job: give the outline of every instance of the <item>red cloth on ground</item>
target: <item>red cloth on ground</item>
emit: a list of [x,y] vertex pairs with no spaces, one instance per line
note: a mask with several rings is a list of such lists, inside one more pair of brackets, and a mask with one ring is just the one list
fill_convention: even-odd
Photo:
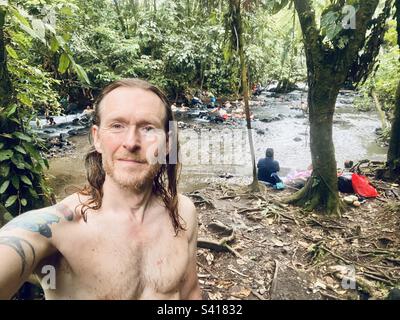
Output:
[[375,197],[379,196],[377,191],[370,183],[367,177],[353,173],[352,178],[352,185],[355,193],[359,195],[368,198]]

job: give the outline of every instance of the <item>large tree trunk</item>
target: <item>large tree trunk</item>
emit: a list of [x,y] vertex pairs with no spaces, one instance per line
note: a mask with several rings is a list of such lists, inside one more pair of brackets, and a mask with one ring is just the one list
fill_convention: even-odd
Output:
[[309,210],[320,209],[329,214],[340,214],[341,206],[339,201],[335,155],[335,151],[332,136],[333,118],[337,96],[339,91],[339,86],[332,85],[335,81],[334,76],[327,70],[316,75],[310,75],[308,99],[310,126],[310,144],[312,159],[313,172],[305,187],[289,198],[289,202],[295,204],[303,206]]
[[[332,135],[333,118],[337,96],[340,88],[348,75],[349,69],[356,59],[365,42],[368,21],[372,18],[378,4],[378,0],[366,0],[353,2],[359,6],[356,18],[357,24],[356,30],[346,32],[351,32],[351,40],[345,48],[332,48],[324,44],[323,38],[317,25],[315,13],[312,0],[294,0],[295,8],[298,14],[301,25],[306,56],[309,88],[308,101],[311,140],[310,145],[312,158],[313,172],[312,177],[304,188],[289,198],[287,202],[303,205],[309,209],[319,208],[321,212],[340,214],[341,208],[338,192],[335,154]],[[344,3],[338,5],[343,6]]]
[[394,114],[394,119],[392,124],[390,141],[389,146],[387,157],[387,167],[389,171],[389,175],[391,179],[399,178],[400,174],[400,81],[399,81],[396,94],[396,102]]

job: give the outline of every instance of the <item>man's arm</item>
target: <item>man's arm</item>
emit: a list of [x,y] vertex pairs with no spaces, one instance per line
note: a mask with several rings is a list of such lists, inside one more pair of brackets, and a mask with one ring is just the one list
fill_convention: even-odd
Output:
[[198,224],[196,209],[194,205],[190,199],[184,196],[180,196],[180,204],[181,212],[184,211],[182,216],[186,222],[186,228],[188,233],[189,239],[189,261],[187,271],[185,275],[184,281],[181,288],[181,300],[201,300],[202,297],[197,274],[197,246]]
[[280,171],[280,167],[279,162],[275,160],[276,164],[276,172],[279,172]]
[[53,232],[52,227],[64,220],[72,221],[73,217],[72,211],[68,213],[62,206],[56,206],[28,212],[21,215],[12,220],[0,229],[0,299],[10,299],[18,290],[29,277],[41,260],[55,252],[55,248],[52,243]]

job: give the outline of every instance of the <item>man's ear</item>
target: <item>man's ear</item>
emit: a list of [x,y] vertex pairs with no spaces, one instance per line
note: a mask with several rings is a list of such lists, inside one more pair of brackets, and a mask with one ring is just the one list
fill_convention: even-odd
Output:
[[100,141],[99,136],[99,127],[97,125],[93,125],[91,129],[91,132],[93,140],[93,144],[97,152],[101,154],[102,153]]

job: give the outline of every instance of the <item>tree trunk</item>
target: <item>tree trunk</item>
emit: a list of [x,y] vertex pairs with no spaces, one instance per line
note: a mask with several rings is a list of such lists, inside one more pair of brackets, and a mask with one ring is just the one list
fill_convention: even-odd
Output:
[[389,175],[391,179],[399,178],[400,172],[400,81],[399,81],[396,94],[396,101],[394,114],[394,118],[391,129],[391,134],[388,153],[387,156],[387,166],[389,170]]
[[4,28],[6,15],[6,11],[0,7],[0,107],[7,107],[11,100],[12,94],[12,84],[9,75],[7,67],[7,55],[5,47]]
[[323,38],[317,25],[315,13],[312,0],[294,0],[295,8],[298,14],[302,30],[307,65],[309,90],[308,95],[308,104],[310,124],[310,144],[312,159],[313,173],[305,187],[287,199],[289,203],[304,205],[308,209],[318,209],[329,214],[341,214],[341,205],[338,192],[335,154],[332,135],[333,118],[337,96],[340,88],[343,84],[348,74],[350,67],[362,49],[365,41],[368,23],[374,14],[379,1],[375,0],[354,1],[354,5],[360,6],[356,16],[357,24],[356,29],[343,31],[352,39],[345,48],[332,48],[324,44]]
[[233,20],[233,28],[236,33],[237,41],[237,45],[240,61],[240,71],[241,85],[245,106],[246,121],[249,143],[251,155],[253,171],[253,180],[251,186],[252,191],[258,191],[259,189],[257,176],[257,172],[255,160],[255,156],[254,145],[252,135],[250,114],[249,103],[249,92],[247,76],[247,67],[245,59],[244,49],[243,30],[243,26],[241,12],[241,0],[231,0],[231,5],[233,5],[235,17]]
[[310,76],[309,86],[308,101],[310,125],[310,144],[312,159],[313,172],[305,187],[290,197],[288,202],[303,206],[308,210],[319,209],[329,214],[336,214],[340,215],[341,207],[339,199],[337,177],[337,169],[335,157],[335,152],[332,135],[333,119],[336,101],[339,90],[339,86],[332,86],[334,79],[328,70],[319,74]]
[[118,2],[118,0],[113,0],[115,7],[116,12],[121,26],[121,28],[125,36],[127,35],[127,29],[124,22],[123,16],[122,16]]

